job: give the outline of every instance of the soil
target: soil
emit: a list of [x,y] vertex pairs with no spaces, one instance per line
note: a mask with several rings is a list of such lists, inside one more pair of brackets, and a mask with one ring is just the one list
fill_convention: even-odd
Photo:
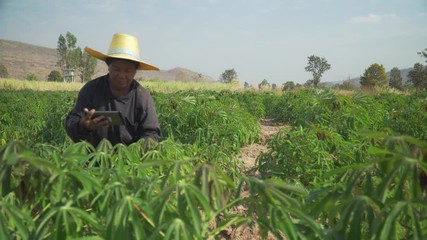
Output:
[[[277,124],[273,120],[269,119],[263,119],[261,123],[260,142],[252,144],[241,149],[241,152],[237,156],[238,160],[243,163],[242,172],[248,175],[256,176],[259,173],[255,171],[256,160],[259,155],[269,150],[268,147],[268,141],[275,135],[283,128],[289,128],[289,126]],[[224,240],[241,240],[276,239],[275,237],[268,235],[268,238],[262,238],[260,233],[256,226],[243,225],[237,228],[232,228],[227,231],[224,231],[221,239]],[[246,207],[240,204],[235,211],[244,215]],[[249,196],[249,192],[243,192],[242,195],[245,196],[245,195]]]
[[262,153],[266,152],[268,149],[267,145],[269,140],[275,135],[283,128],[287,128],[288,126],[279,124],[275,122],[271,119],[265,119],[261,121],[260,142],[249,145],[241,149],[241,152],[237,156],[238,160],[240,160],[243,164],[243,171],[250,174],[255,166],[257,157]]

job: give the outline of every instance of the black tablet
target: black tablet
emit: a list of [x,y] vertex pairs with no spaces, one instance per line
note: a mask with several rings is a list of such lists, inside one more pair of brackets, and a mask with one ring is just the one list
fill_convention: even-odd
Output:
[[108,119],[110,125],[124,125],[124,121],[120,111],[96,111],[94,115],[94,117],[98,116],[102,116],[101,115]]

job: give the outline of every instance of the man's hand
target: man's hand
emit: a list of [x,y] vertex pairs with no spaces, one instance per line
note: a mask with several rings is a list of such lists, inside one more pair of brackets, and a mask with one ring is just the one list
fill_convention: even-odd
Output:
[[91,131],[95,130],[99,128],[105,128],[109,126],[109,122],[108,119],[103,116],[102,115],[98,116],[94,113],[96,113],[95,109],[87,110],[89,109],[85,108],[84,111],[86,114],[86,115],[81,121],[83,127],[88,130]]

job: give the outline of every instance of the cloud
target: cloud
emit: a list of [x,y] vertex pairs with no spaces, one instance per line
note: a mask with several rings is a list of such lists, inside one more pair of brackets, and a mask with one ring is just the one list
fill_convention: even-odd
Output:
[[375,14],[370,14],[366,16],[357,16],[350,19],[350,22],[354,24],[376,24],[387,19],[396,17],[396,15],[394,14],[385,14],[381,15]]

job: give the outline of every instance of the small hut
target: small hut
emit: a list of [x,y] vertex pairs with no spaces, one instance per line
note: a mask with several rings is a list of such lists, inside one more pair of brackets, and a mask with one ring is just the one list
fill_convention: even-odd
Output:
[[74,82],[75,80],[75,73],[74,69],[67,69],[63,70],[63,76],[64,82]]

